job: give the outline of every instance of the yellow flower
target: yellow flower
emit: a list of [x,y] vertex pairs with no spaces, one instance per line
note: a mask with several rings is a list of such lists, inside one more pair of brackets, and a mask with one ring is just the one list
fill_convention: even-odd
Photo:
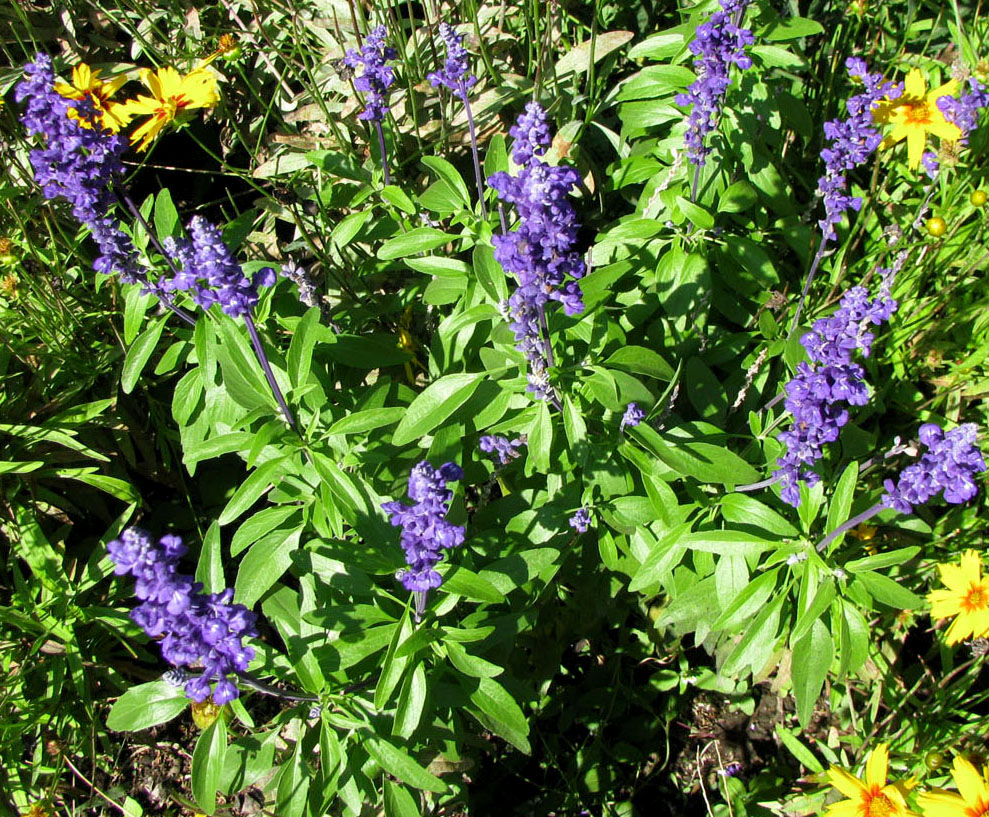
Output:
[[989,814],[989,767],[984,767],[982,777],[973,765],[962,757],[954,757],[952,775],[959,792],[938,791],[920,794],[918,800],[919,805],[925,817],[984,817]]
[[219,100],[215,76],[200,66],[183,77],[175,68],[162,67],[156,73],[147,68],[140,71],[141,80],[150,91],[152,96],[142,95],[126,103],[125,107],[129,116],[149,116],[148,120],[131,134],[132,143],[140,141],[137,151],[144,151],[166,124],[179,119],[190,109],[213,107]]
[[866,764],[864,783],[840,767],[830,766],[828,777],[832,785],[848,798],[827,807],[825,814],[829,817],[918,817],[906,807],[905,796],[917,783],[913,778],[900,782],[887,784],[888,758],[888,745],[884,743],[878,745],[871,753]]
[[[111,98],[127,80],[126,75],[121,75],[108,82],[99,79],[100,69],[93,70],[85,63],[81,63],[73,68],[71,84],[59,82],[54,85],[55,91],[65,98],[76,100],[90,99],[94,109],[99,115],[99,120],[104,128],[117,133],[131,118],[125,113],[125,104],[112,102]],[[68,113],[69,118],[77,119],[84,127],[92,127],[89,123],[72,108]]]
[[989,634],[989,578],[981,577],[981,563],[979,555],[975,550],[967,550],[962,555],[960,565],[948,564],[938,565],[941,581],[949,589],[932,591],[927,597],[931,607],[931,617],[937,619],[956,616],[945,636],[946,642],[950,645],[974,636],[979,637]]
[[958,86],[957,80],[953,80],[927,93],[925,78],[919,69],[914,68],[907,74],[903,96],[880,105],[872,114],[877,123],[894,125],[892,132],[883,139],[879,149],[887,149],[906,138],[908,149],[908,166],[912,169],[919,167],[926,145],[928,132],[947,141],[956,141],[961,138],[962,132],[957,126],[947,121],[935,103],[943,96],[954,96]]

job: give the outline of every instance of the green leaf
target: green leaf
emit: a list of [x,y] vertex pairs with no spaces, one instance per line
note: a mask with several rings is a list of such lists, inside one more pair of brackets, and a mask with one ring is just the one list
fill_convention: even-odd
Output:
[[798,719],[801,729],[807,728],[816,703],[824,684],[833,658],[833,641],[830,631],[820,619],[816,619],[807,634],[797,642],[793,648],[791,669]]
[[444,646],[451,663],[458,670],[468,676],[479,678],[489,678],[494,677],[504,672],[503,668],[482,658],[470,654],[458,642],[449,642]]
[[730,530],[717,530],[715,531],[700,531],[687,534],[679,539],[679,544],[693,550],[728,555],[734,555],[753,556],[777,547],[779,543],[772,540],[767,540],[744,531]]
[[718,212],[737,213],[748,211],[758,203],[758,193],[751,183],[743,179],[731,184],[721,195],[718,200]]
[[780,570],[777,568],[757,575],[722,611],[711,627],[712,631],[718,631],[724,629],[729,632],[737,630],[742,624],[761,610],[775,589]]
[[70,584],[63,567],[61,554],[54,548],[45,535],[33,509],[16,502],[13,507],[15,525],[11,526],[13,535],[11,539],[14,552],[29,565],[34,576],[48,590],[61,594]]
[[792,40],[820,34],[825,32],[824,27],[816,21],[808,18],[796,17],[791,17],[773,23],[759,35],[759,39],[769,42],[778,42]]
[[667,382],[673,378],[674,371],[668,362],[660,355],[651,349],[634,345],[627,345],[620,348],[604,362],[606,366],[634,373],[648,376]]
[[407,414],[407,409],[403,407],[388,407],[384,408],[368,409],[350,414],[334,422],[327,431],[327,435],[340,434],[349,434],[362,433],[393,424],[401,420]]
[[[854,497],[858,474],[858,463],[854,460],[844,470],[835,488],[828,511],[826,526],[826,531],[832,531],[848,520]],[[843,533],[833,541],[832,548],[837,547],[843,541],[845,534]]]
[[427,685],[425,673],[422,664],[416,664],[412,672],[407,675],[399,695],[393,726],[393,734],[404,739],[410,738],[418,726],[421,718],[425,703],[427,691]]
[[722,664],[720,672],[724,677],[732,677],[748,666],[754,674],[761,671],[771,656],[775,646],[781,608],[785,600],[785,596],[780,594],[762,608],[751,624],[747,626],[741,638]]
[[403,212],[409,215],[413,215],[417,212],[415,204],[406,192],[396,185],[388,185],[381,190],[381,197]]
[[392,260],[422,252],[427,252],[457,239],[455,237],[433,227],[417,227],[406,233],[387,240],[378,248],[377,257],[381,260]]
[[504,599],[504,594],[495,587],[491,582],[466,568],[458,565],[452,565],[448,569],[443,575],[444,579],[441,589],[446,592],[456,594],[475,601],[494,603],[501,603]]
[[137,731],[169,721],[187,708],[189,702],[182,688],[169,685],[162,681],[156,681],[131,687],[116,701],[107,717],[106,724],[107,728],[113,731]]
[[477,243],[474,248],[472,254],[472,267],[479,283],[491,300],[498,303],[508,298],[508,286],[505,272],[494,256],[493,247],[486,243]]
[[704,230],[712,229],[715,223],[713,214],[703,206],[691,201],[683,196],[677,196],[676,201],[678,207],[690,221],[694,227]]
[[122,369],[121,378],[121,388],[125,394],[131,393],[156,347],[164,326],[165,318],[161,317],[153,322],[140,334],[128,350]]
[[250,609],[262,595],[275,584],[291,563],[291,553],[297,549],[302,532],[301,527],[294,530],[276,530],[252,546],[241,562],[235,582],[235,599]]
[[792,730],[785,729],[780,723],[775,724],[775,730],[781,741],[796,759],[807,768],[811,771],[816,773],[821,774],[825,771],[823,766],[813,753],[794,735]]
[[443,278],[463,279],[469,276],[470,268],[465,262],[443,256],[426,256],[418,258],[410,258],[404,259],[403,263],[410,268],[422,273]]
[[193,796],[200,807],[207,815],[212,814],[216,808],[216,795],[219,789],[220,781],[223,771],[227,746],[226,722],[223,717],[219,717],[200,735],[193,753],[192,761],[191,786]]
[[196,572],[196,580],[202,582],[206,593],[220,593],[226,585],[222,565],[222,556],[220,526],[218,522],[213,521],[204,537]]
[[652,99],[674,95],[692,83],[697,78],[693,71],[683,66],[671,65],[656,65],[647,67],[623,82],[615,102],[622,102],[641,99]]
[[924,600],[902,586],[894,580],[884,575],[866,570],[856,573],[856,580],[861,582],[872,597],[879,602],[898,610],[922,610],[925,605]]
[[174,204],[169,190],[165,188],[160,191],[155,198],[154,211],[154,220],[155,228],[159,241],[163,242],[165,238],[174,236],[177,232],[176,228],[179,221],[179,214]]
[[363,745],[370,756],[386,771],[402,781],[419,789],[441,794],[447,791],[448,787],[444,782],[428,772],[403,750],[383,739],[365,732],[365,738]]
[[374,705],[379,711],[385,709],[393,693],[401,678],[409,659],[407,655],[396,655],[396,652],[403,642],[407,640],[413,632],[408,613],[408,606],[405,613],[400,621],[394,628],[394,633],[381,666],[374,695]]
[[173,394],[171,406],[173,417],[180,428],[186,426],[199,403],[203,391],[202,376],[196,368],[185,374],[176,386]]
[[444,376],[430,384],[409,406],[406,414],[394,432],[392,442],[396,446],[403,446],[426,435],[438,426],[469,399],[485,376],[485,373],[457,373]]
[[384,803],[385,817],[420,817],[420,810],[413,795],[404,787],[386,778],[384,784]]
[[802,638],[814,624],[830,607],[835,595],[835,580],[828,575],[818,587],[814,597],[809,606],[798,616],[790,635],[790,641],[794,644]]
[[525,754],[531,754],[531,748],[528,740],[529,726],[521,709],[509,693],[499,684],[490,678],[480,678],[477,686],[470,694],[470,699],[477,707],[479,711],[469,710],[485,727],[506,740]]
[[126,288],[124,311],[124,343],[130,346],[139,333],[145,314],[155,300],[155,296],[151,294],[142,294],[140,285],[135,285]]
[[290,466],[289,458],[284,456],[269,460],[256,468],[237,489],[216,521],[221,526],[227,525],[247,510],[266,492],[278,481],[278,477],[282,475]]
[[799,532],[785,517],[748,494],[733,493],[725,496],[721,502],[721,510],[726,521],[736,524],[745,524],[772,534],[785,537],[797,537]]
[[655,454],[668,466],[681,475],[695,478],[699,481],[738,485],[758,481],[759,475],[755,469],[739,456],[724,448],[704,442],[692,442],[679,438],[665,438],[644,423],[626,431]]
[[547,401],[543,400],[537,403],[535,416],[528,432],[528,443],[527,447],[528,461],[535,472],[545,474],[550,472],[550,458],[553,436],[553,425]]
[[291,757],[288,762],[284,764],[278,782],[274,812],[281,817],[301,817],[305,812],[310,782],[310,777],[305,757],[302,736],[300,732]]
[[912,559],[923,549],[918,546],[911,546],[850,561],[844,564],[843,568],[851,573],[857,573],[868,570],[875,570],[902,564]]
[[423,155],[420,161],[429,168],[452,189],[466,206],[470,208],[470,198],[466,184],[457,169],[445,159],[435,156]]
[[[231,543],[231,558],[237,555],[243,550],[256,542],[269,532],[280,526],[282,522],[300,511],[296,505],[265,508],[255,513],[243,522],[233,536]],[[294,526],[288,525],[285,529],[290,530]]]
[[297,325],[289,347],[287,362],[289,378],[295,388],[299,388],[308,381],[314,347],[323,328],[320,322],[321,313],[319,307],[311,307],[304,315]]

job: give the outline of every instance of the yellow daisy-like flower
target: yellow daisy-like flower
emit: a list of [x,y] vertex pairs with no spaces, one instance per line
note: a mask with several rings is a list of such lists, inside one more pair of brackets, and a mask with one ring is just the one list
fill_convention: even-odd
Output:
[[189,110],[212,107],[220,100],[215,76],[203,68],[197,68],[183,76],[175,68],[165,66],[154,72],[149,69],[142,69],[140,73],[141,80],[150,92],[152,96],[142,95],[126,103],[126,111],[131,116],[149,116],[148,120],[133,132],[131,138],[134,143],[141,141],[136,150],[144,152],[158,134],[168,123],[178,120]]
[[927,598],[931,606],[931,616],[934,620],[956,616],[945,636],[946,642],[951,645],[974,636],[979,637],[989,634],[989,577],[983,578],[981,574],[981,560],[976,550],[968,550],[962,553],[960,564],[938,564],[941,581],[948,589],[932,591]]
[[984,767],[982,776],[969,761],[961,757],[954,757],[952,775],[959,792],[939,791],[919,794],[918,803],[925,817],[986,817],[989,813],[989,767]]
[[[127,80],[126,74],[119,76],[110,81],[104,81],[99,78],[100,69],[92,70],[85,62],[73,67],[71,83],[57,82],[54,87],[55,91],[67,99],[79,100],[88,99],[92,102],[93,108],[99,115],[99,121],[105,129],[116,132],[126,125],[129,118],[124,109],[125,104],[112,102],[111,98]],[[90,123],[78,115],[72,108],[68,113],[69,118],[77,119],[84,127],[91,127]]]
[[913,778],[895,783],[887,783],[888,761],[888,745],[884,743],[877,746],[871,753],[866,763],[864,782],[840,767],[831,766],[827,774],[832,785],[848,798],[827,807],[825,814],[829,817],[918,817],[906,806],[905,795],[917,784]]
[[962,132],[957,126],[947,121],[937,105],[937,100],[944,96],[954,96],[959,84],[954,79],[927,93],[926,82],[920,70],[915,67],[907,74],[903,95],[880,105],[873,113],[874,121],[883,124],[892,124],[893,128],[880,145],[880,149],[887,149],[906,138],[908,151],[908,166],[912,169],[919,167],[926,145],[928,132],[947,141],[956,141],[961,138]]

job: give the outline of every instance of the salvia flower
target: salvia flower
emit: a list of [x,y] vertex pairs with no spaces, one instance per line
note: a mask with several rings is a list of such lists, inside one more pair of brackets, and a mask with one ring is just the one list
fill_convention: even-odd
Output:
[[394,80],[394,69],[385,62],[396,58],[397,52],[386,44],[387,30],[385,26],[378,26],[368,33],[361,50],[349,49],[344,58],[344,64],[352,69],[362,68],[362,72],[354,81],[355,88],[365,94],[365,110],[357,117],[362,120],[381,122],[389,110],[386,99],[386,92]]
[[581,507],[569,520],[568,524],[578,533],[585,533],[589,529],[592,519],[589,509],[585,507]]
[[783,500],[795,507],[800,503],[799,481],[814,485],[820,478],[809,468],[821,458],[826,444],[837,440],[841,429],[850,419],[847,405],[865,405],[869,398],[863,368],[851,359],[859,350],[865,358],[869,355],[874,336],[869,327],[886,323],[898,306],[890,296],[888,271],[880,270],[883,283],[876,298],[870,301],[865,287],[852,287],[842,298],[840,308],[830,317],[816,321],[811,330],[800,339],[811,361],[798,364],[796,376],[786,385],[786,408],[793,417],[793,425],[778,437],[788,450],[777,460]]
[[[463,544],[466,528],[449,523],[445,518],[454,493],[445,486],[447,482],[460,480],[463,476],[463,470],[451,461],[435,470],[428,461],[422,461],[411,469],[407,492],[415,504],[409,506],[400,501],[387,502],[381,506],[390,516],[391,525],[402,527],[401,541],[408,567],[396,575],[408,591],[423,593],[440,586],[442,578],[434,567],[443,559],[443,551]],[[416,609],[422,612],[419,604]]]
[[135,527],[125,529],[120,538],[107,543],[107,550],[115,565],[114,572],[118,575],[132,575],[135,580],[135,594],[143,603],[131,611],[130,617],[153,638],[161,637],[161,655],[174,667],[193,667],[202,665],[203,673],[185,680],[185,690],[188,697],[197,702],[203,702],[212,695],[213,702],[220,706],[239,696],[239,690],[228,676],[247,671],[254,654],[253,648],[243,645],[243,638],[256,636],[256,615],[242,605],[232,603],[233,590],[228,588],[217,594],[205,594],[201,583],[195,582],[192,576],[179,572],[179,560],[187,550],[178,536],[164,536],[156,543],[147,532]]
[[870,74],[864,60],[850,57],[845,64],[850,76],[862,82],[865,88],[862,93],[851,96],[845,104],[850,116],[845,120],[837,119],[824,123],[824,133],[830,145],[820,152],[826,168],[825,175],[818,181],[818,193],[824,199],[825,217],[818,222],[823,232],[822,245],[836,238],[835,225],[841,222],[842,215],[849,209],[857,211],[861,208],[861,198],[848,195],[846,173],[864,163],[884,140],[875,123],[882,120],[891,100],[897,99],[902,93],[902,86],[894,86],[877,73]]
[[290,260],[281,266],[279,273],[297,286],[299,301],[310,308],[317,305],[318,301],[316,287],[309,273],[294,261]]
[[197,304],[206,310],[217,302],[225,314],[235,317],[249,315],[258,300],[257,287],[271,285],[274,281],[274,272],[269,267],[259,271],[252,280],[248,279],[224,242],[220,230],[201,216],[194,216],[188,226],[190,238],[165,238],[165,248],[175,261],[178,274],[160,283],[165,291],[188,291]]
[[512,440],[498,435],[484,435],[479,438],[479,447],[483,452],[492,454],[497,460],[502,467],[521,455],[520,449],[526,444],[525,436],[519,437]]
[[137,253],[130,238],[123,232],[117,219],[110,212],[117,199],[109,186],[124,173],[121,158],[126,148],[126,140],[102,126],[102,112],[95,108],[89,95],[74,99],[58,93],[51,57],[39,53],[24,69],[25,77],[16,88],[15,99],[28,102],[21,119],[29,133],[41,137],[43,146],[30,151],[30,159],[37,182],[48,199],[64,198],[71,204],[73,215],[90,230],[100,250],[93,267],[104,275],[117,274],[124,283],[146,282],[146,277],[137,264]]
[[973,77],[968,78],[969,90],[957,98],[953,96],[943,95],[937,98],[936,105],[946,121],[957,128],[960,134],[957,138],[960,142],[965,143],[969,133],[977,128],[980,114],[983,109],[989,106],[989,89]]
[[515,276],[518,286],[509,298],[505,310],[516,338],[516,346],[525,356],[529,364],[528,389],[538,399],[545,399],[550,393],[547,371],[550,358],[548,342],[544,335],[545,307],[550,300],[561,302],[567,315],[576,315],[583,311],[582,293],[578,281],[585,274],[585,263],[576,248],[579,227],[575,212],[567,197],[581,180],[574,167],[551,166],[540,159],[551,142],[544,110],[532,101],[510,132],[515,137],[512,155],[521,168],[517,177],[500,171],[487,179],[503,202],[515,205],[520,219],[518,230],[493,237],[496,258],[505,270]]
[[752,66],[751,60],[745,53],[745,47],[754,43],[754,37],[751,31],[739,27],[749,0],[721,0],[721,9],[697,28],[695,38],[688,47],[695,56],[694,67],[697,78],[688,88],[686,93],[677,94],[675,103],[684,106],[692,105],[685,141],[688,158],[694,165],[703,166],[711,149],[705,143],[708,135],[715,129],[727,89],[731,83],[729,70],[732,63],[744,70]]
[[620,431],[626,426],[633,427],[637,426],[646,416],[646,412],[638,407],[634,401],[628,404],[623,416],[620,425]]
[[957,504],[965,503],[977,494],[975,475],[986,471],[986,463],[976,443],[977,426],[967,422],[945,433],[938,425],[928,423],[919,428],[919,440],[928,449],[917,463],[907,466],[901,473],[897,481],[885,480],[886,491],[881,498],[882,505],[906,514],[912,513],[914,506],[924,504],[942,492],[946,503]]
[[445,22],[439,24],[439,33],[447,48],[447,55],[442,70],[430,73],[427,77],[433,87],[442,86],[449,88],[459,98],[466,101],[467,92],[477,81],[476,76],[470,74],[469,55],[463,45],[464,35],[457,33],[454,28]]

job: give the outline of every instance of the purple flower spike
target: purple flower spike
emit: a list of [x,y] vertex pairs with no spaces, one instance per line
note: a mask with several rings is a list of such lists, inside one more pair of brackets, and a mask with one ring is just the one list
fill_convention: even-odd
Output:
[[569,519],[569,525],[578,533],[585,533],[589,528],[592,520],[589,509],[582,507]]
[[961,504],[975,497],[978,491],[974,476],[986,471],[986,463],[976,443],[977,425],[966,423],[945,433],[937,424],[925,424],[919,428],[920,442],[928,448],[919,461],[904,468],[896,483],[887,479],[884,484],[886,491],[880,499],[882,505],[906,514],[912,514],[914,506],[924,504],[942,492],[946,503]]
[[[383,503],[382,508],[389,514],[392,526],[402,526],[401,542],[409,568],[398,572],[397,577],[408,591],[425,594],[429,590],[440,586],[442,578],[435,568],[443,557],[442,550],[462,545],[466,528],[449,523],[445,518],[454,494],[444,484],[463,478],[463,469],[450,461],[436,470],[425,460],[411,468],[408,486],[408,496],[416,503],[410,507],[399,501]],[[417,602],[417,614],[421,615],[425,601],[424,594]]]
[[787,453],[778,459],[783,500],[796,508],[800,503],[799,481],[814,485],[820,477],[808,468],[822,458],[825,444],[837,441],[841,428],[851,419],[846,405],[865,405],[870,397],[864,378],[864,368],[850,360],[859,349],[865,357],[869,355],[874,336],[868,329],[888,321],[898,305],[889,294],[889,271],[880,269],[883,283],[876,298],[870,302],[865,287],[853,287],[842,297],[841,306],[833,316],[815,322],[812,330],[800,339],[812,362],[800,362],[796,375],[786,386],[786,408],[794,418],[791,428],[779,435],[779,440],[787,446]]
[[[67,99],[54,90],[55,77],[51,59],[47,54],[38,54],[33,62],[24,67],[25,77],[16,87],[15,100],[28,103],[21,119],[29,133],[43,138],[43,147],[30,151],[30,159],[37,181],[47,199],[64,198],[71,204],[73,215],[89,229],[100,250],[100,255],[94,263],[95,270],[106,275],[117,274],[124,283],[148,283],[137,263],[137,253],[130,238],[121,230],[120,222],[109,213],[117,199],[109,186],[123,175],[122,156],[127,148],[126,138],[103,129],[90,101]],[[69,118],[68,113],[73,108],[79,118]]]
[[620,425],[620,431],[626,426],[633,427],[637,426],[646,416],[646,412],[640,409],[635,402],[628,404]]
[[269,285],[274,282],[274,273],[269,269],[262,270],[255,278],[255,283],[247,278],[223,241],[220,230],[202,217],[196,215],[189,223],[190,239],[175,239],[170,237],[165,240],[165,248],[173,257],[179,270],[178,274],[162,283],[164,291],[188,290],[193,298],[203,309],[209,309],[214,303],[219,303],[223,312],[233,317],[248,316],[258,301],[257,285]]
[[427,77],[433,87],[442,86],[449,88],[457,97],[466,102],[467,90],[477,82],[477,78],[469,73],[469,54],[463,46],[464,35],[457,33],[448,23],[442,22],[439,26],[439,32],[447,48],[447,56],[442,70],[430,73]]
[[[186,550],[178,536],[164,536],[156,544],[149,534],[139,528],[129,528],[122,533],[121,538],[107,543],[107,551],[114,563],[116,575],[129,574],[135,578],[135,595],[144,602],[132,611],[130,617],[152,637],[161,637],[161,655],[175,667],[203,665],[203,674],[186,681],[186,696],[200,703],[212,694],[214,703],[221,705],[239,697],[238,687],[227,677],[238,672],[245,672],[254,656],[253,648],[243,646],[243,637],[257,637],[255,614],[242,605],[232,603],[233,590],[228,588],[217,594],[203,594],[201,585],[192,576],[178,572],[178,561]],[[213,679],[218,679],[214,690]]]
[[510,441],[508,438],[496,435],[486,435],[479,438],[479,446],[482,451],[494,455],[500,466],[504,466],[517,457],[521,456],[520,448],[526,444],[526,438],[522,436]]
[[706,138],[715,129],[727,89],[730,84],[729,69],[733,63],[743,70],[752,66],[751,60],[745,53],[744,48],[754,43],[752,31],[738,27],[750,0],[721,0],[721,9],[696,29],[696,36],[689,46],[695,56],[694,67],[697,78],[688,88],[686,92],[675,96],[675,103],[682,106],[692,105],[685,141],[688,157],[695,166],[703,166],[711,149],[705,145]]
[[865,92],[848,98],[846,106],[850,116],[844,120],[835,119],[825,123],[823,132],[831,145],[820,152],[826,168],[825,176],[819,178],[818,193],[824,198],[825,217],[818,222],[823,232],[822,243],[826,243],[836,238],[835,225],[841,222],[842,214],[849,209],[858,211],[861,207],[861,198],[848,196],[845,173],[864,163],[880,144],[882,137],[874,122],[873,111],[883,98],[895,99],[902,94],[902,85],[893,86],[878,73],[870,74],[864,59],[850,58],[845,62],[849,75],[865,84]]
[[972,77],[969,80],[969,92],[963,94],[958,98],[946,95],[939,98],[936,103],[938,108],[945,117],[947,121],[957,126],[962,132],[960,142],[966,145],[968,134],[977,128],[980,114],[983,109],[989,106],[989,91],[984,84]]
[[585,263],[576,248],[579,227],[575,212],[567,197],[581,179],[574,167],[547,165],[539,159],[551,142],[544,112],[538,104],[530,103],[510,132],[515,138],[513,157],[522,167],[517,177],[500,171],[487,179],[503,202],[515,205],[520,218],[518,230],[492,238],[496,258],[505,270],[516,277],[519,285],[508,300],[505,311],[516,340],[516,346],[528,360],[528,390],[538,399],[546,399],[551,393],[547,372],[551,359],[548,342],[544,337],[545,307],[551,299],[562,304],[567,315],[577,315],[585,309],[578,280],[585,274]]
[[397,52],[386,44],[387,30],[384,25],[375,28],[368,34],[360,51],[349,49],[344,58],[344,64],[353,69],[362,68],[362,73],[354,81],[355,88],[365,94],[365,110],[357,117],[362,120],[381,122],[389,109],[386,103],[386,92],[394,80],[394,69],[385,62],[396,58]]

